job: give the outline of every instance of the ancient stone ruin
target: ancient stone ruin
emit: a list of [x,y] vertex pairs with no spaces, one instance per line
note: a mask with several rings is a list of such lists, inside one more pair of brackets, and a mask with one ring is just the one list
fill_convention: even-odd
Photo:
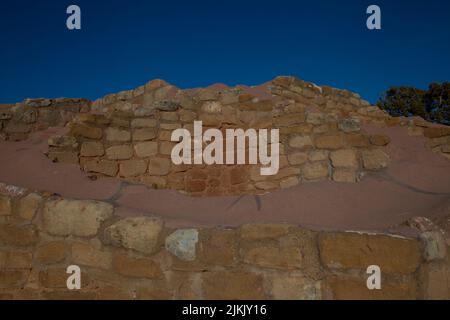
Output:
[[[84,99],[28,99],[14,105],[0,105],[0,250],[0,298],[189,299],[450,299],[450,127],[429,123],[419,118],[394,118],[354,93],[283,76],[258,86],[237,86],[215,85],[205,88],[182,90],[161,80],[154,80],[135,89],[108,95],[95,101]],[[217,128],[225,135],[226,129],[279,129],[279,169],[275,175],[261,175],[261,164],[174,164],[170,156],[177,142],[171,139],[173,130],[184,128],[194,135],[194,121],[201,121],[203,129]],[[73,264],[81,266],[83,283],[81,290],[66,289],[66,267]],[[381,290],[368,290],[366,268],[377,264],[382,272],[383,286]],[[247,146],[244,151],[247,159],[252,150]]]

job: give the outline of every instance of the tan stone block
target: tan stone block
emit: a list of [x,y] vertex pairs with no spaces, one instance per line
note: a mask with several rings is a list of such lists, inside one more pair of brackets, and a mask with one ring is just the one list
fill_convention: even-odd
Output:
[[136,118],[138,119],[133,119],[131,122],[131,128],[153,128],[157,126],[157,120],[153,118]]
[[12,210],[11,201],[10,197],[9,197],[5,195],[0,195],[0,216],[12,215]]
[[208,272],[202,273],[202,290],[205,299],[222,300],[232,300],[265,299],[267,297],[264,291],[263,282],[263,276],[254,273],[240,272],[220,271],[218,272]]
[[144,142],[135,144],[134,148],[137,156],[142,158],[149,157],[156,155],[158,151],[158,143],[153,141],[148,141],[150,142]]
[[145,278],[161,278],[163,275],[162,271],[158,263],[150,259],[144,258],[137,258],[130,256],[122,254],[116,254],[113,259],[113,267],[116,272],[120,274],[128,277]]
[[120,164],[120,173],[119,171],[120,176],[125,177],[131,177],[140,175],[145,173],[147,169],[147,162],[143,160],[125,160],[127,161],[122,161]]
[[6,245],[19,246],[28,246],[33,245],[37,242],[39,237],[38,232],[35,227],[30,225],[24,226],[19,226],[3,224],[0,224],[0,244]]
[[47,201],[44,206],[42,218],[42,228],[44,231],[53,235],[64,236],[72,235],[84,237],[88,237],[96,235],[101,224],[105,220],[111,217],[113,213],[113,207],[109,204],[103,202],[87,200],[55,200]]
[[103,160],[97,161],[99,160],[90,160],[85,163],[85,171],[99,173],[109,176],[116,176],[118,172],[119,168],[118,163],[115,161]]
[[314,142],[317,148],[322,149],[327,149],[334,150],[339,149],[343,147],[343,140],[341,135],[337,135],[327,134],[329,135],[324,135],[316,137]]
[[150,159],[149,166],[149,174],[152,175],[158,176],[167,175],[170,171],[171,164],[171,160],[167,158],[155,158],[157,157]]
[[97,127],[93,127],[85,124],[79,123],[77,123],[72,126],[71,130],[71,134],[77,136],[79,136],[92,139],[101,139],[103,135],[102,129]]
[[422,265],[419,276],[422,287],[422,294],[424,299],[439,300],[446,300],[450,299],[450,265],[443,263],[431,263]]
[[163,229],[163,222],[159,219],[147,217],[131,217],[129,218],[125,218],[106,228],[105,233],[105,241],[114,245],[123,247],[128,249],[132,249],[147,254],[154,253],[159,242],[159,236]]
[[271,282],[271,286],[272,298],[276,300],[316,300],[321,299],[321,281],[314,281],[306,277],[302,276],[285,274],[282,275],[277,275],[272,277]]
[[377,146],[384,146],[390,143],[391,140],[389,136],[380,134],[376,134],[378,135],[374,135],[370,136],[370,143]]
[[311,150],[308,154],[308,159],[312,162],[317,161],[321,161],[328,160],[329,155],[329,151],[325,150]]
[[32,252],[26,252],[14,250],[15,251],[0,251],[0,270],[11,269],[31,269],[32,259]]
[[141,129],[137,129],[133,130],[133,141],[145,141],[154,139],[157,135],[157,130],[154,128],[143,128]]
[[340,149],[342,150],[337,150],[330,153],[330,157],[333,167],[338,168],[358,168],[359,164],[356,151],[352,149]]
[[293,136],[289,141],[289,146],[293,148],[300,149],[308,148],[313,146],[313,144],[312,140],[310,136]]
[[378,265],[381,269],[383,273],[392,274],[407,274],[415,272],[419,265],[421,260],[421,246],[420,241],[384,235],[374,235],[351,232],[333,233],[327,233],[325,232],[320,234],[319,241],[322,263],[329,268],[346,269],[361,269],[365,270],[369,265]]
[[17,212],[20,217],[27,220],[32,220],[34,217],[36,213],[38,208],[42,201],[42,198],[39,194],[35,193],[31,193],[19,200],[17,206]]
[[346,144],[350,147],[365,147],[369,146],[369,138],[365,135],[358,133],[355,133],[351,134],[346,134],[345,137]]
[[211,265],[230,266],[235,263],[237,257],[236,238],[235,230],[206,229],[200,231],[198,247],[198,257],[201,262]]
[[290,177],[286,178],[281,181],[280,182],[280,187],[283,189],[293,187],[299,184],[299,178],[297,177]]
[[389,162],[389,156],[381,150],[379,149],[373,149],[371,150],[363,150],[361,153],[362,160],[363,166],[365,169],[372,170],[379,170],[387,167]]
[[350,183],[357,182],[358,178],[357,174],[355,170],[338,168],[333,170],[333,180],[337,182],[343,182]]
[[52,241],[39,246],[36,250],[34,258],[38,263],[45,264],[51,264],[60,262],[65,260],[66,254],[66,244],[62,241]]
[[81,265],[103,269],[109,269],[111,265],[112,258],[112,254],[108,251],[99,249],[91,245],[84,243],[80,242],[76,242],[71,245],[72,255],[72,262],[77,265]]
[[308,158],[307,154],[303,152],[296,152],[288,155],[288,160],[289,164],[294,165],[300,165],[306,162]]
[[163,142],[160,143],[159,148],[159,153],[163,155],[171,155],[172,150],[176,143],[163,141]]
[[275,239],[284,236],[288,234],[289,230],[293,226],[286,224],[272,224],[266,223],[268,224],[247,224],[240,227],[240,236],[241,240],[248,241],[260,240],[265,239]]
[[326,162],[310,162],[312,163],[307,163],[303,166],[302,170],[303,178],[307,180],[315,180],[327,178],[329,173],[328,163]]
[[81,147],[80,155],[82,156],[89,157],[100,156],[104,155],[104,148],[101,142],[84,142]]
[[107,141],[118,142],[129,142],[131,139],[131,135],[129,131],[113,127],[108,127],[105,131]]
[[106,149],[106,156],[107,156],[109,160],[123,160],[130,159],[133,155],[133,150],[131,146],[129,145],[119,145],[117,146],[113,146]]

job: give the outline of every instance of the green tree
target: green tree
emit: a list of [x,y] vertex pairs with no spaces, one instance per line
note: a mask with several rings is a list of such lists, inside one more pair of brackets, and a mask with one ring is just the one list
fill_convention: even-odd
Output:
[[417,88],[401,86],[402,87],[392,87],[383,93],[377,104],[381,109],[386,110],[391,116],[405,116],[407,117],[417,115],[429,121],[450,125],[450,84],[448,81],[443,83],[434,83],[430,84],[428,90],[422,90]]

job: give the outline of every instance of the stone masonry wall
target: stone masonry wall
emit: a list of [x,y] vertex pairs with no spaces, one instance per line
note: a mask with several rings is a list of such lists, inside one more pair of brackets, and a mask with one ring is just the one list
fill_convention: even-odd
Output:
[[[292,77],[281,77],[259,87],[242,87],[231,88],[218,86],[203,89],[181,90],[160,80],[155,80],[132,91],[121,92],[93,102],[92,107],[98,114],[81,115],[70,123],[71,134],[50,140],[50,156],[53,160],[55,152],[73,163],[79,163],[82,169],[94,176],[112,176],[161,188],[175,189],[192,195],[201,196],[258,193],[294,186],[300,183],[328,179],[340,182],[358,182],[366,172],[380,170],[388,166],[389,156],[382,150],[391,141],[387,135],[368,135],[362,125],[369,123],[388,125],[398,124],[400,120],[391,118],[384,112],[370,105],[356,94],[327,87],[319,87]],[[259,165],[174,165],[169,157],[176,142],[170,142],[172,131],[178,128],[186,128],[192,133],[194,120],[201,120],[204,129],[217,128],[224,133],[227,128],[280,129],[280,168],[277,174],[272,176],[261,176]]]
[[29,135],[32,132],[46,129],[53,126],[65,126],[76,114],[87,112],[90,110],[91,101],[84,99],[79,99],[59,98],[57,99],[27,99],[23,102],[12,105],[0,105],[0,140],[11,140],[15,141],[27,139]]
[[[439,232],[426,232],[413,239],[390,235],[353,232],[318,232],[287,224],[258,224],[244,225],[238,228],[204,228],[174,229],[167,227],[159,217],[135,217],[121,218],[115,215],[115,208],[106,202],[64,199],[45,192],[33,192],[12,186],[2,185],[0,195],[0,299],[450,299],[450,250]],[[382,290],[368,290],[366,286],[366,267],[374,264],[380,266],[382,273]],[[66,268],[70,265],[79,265],[82,273],[81,290],[68,290]]]

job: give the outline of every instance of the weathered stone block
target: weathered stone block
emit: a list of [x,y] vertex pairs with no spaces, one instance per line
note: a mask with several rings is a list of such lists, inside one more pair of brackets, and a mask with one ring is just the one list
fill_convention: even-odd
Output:
[[33,245],[37,242],[39,237],[38,232],[34,226],[29,225],[25,226],[19,226],[3,224],[0,224],[0,244],[16,246],[28,246]]
[[86,161],[85,166],[85,170],[89,172],[101,173],[102,174],[109,176],[116,176],[120,167],[116,161],[104,160],[89,160],[91,161]]
[[66,254],[66,244],[62,241],[52,241],[39,246],[35,252],[35,259],[38,263],[45,264],[52,264],[60,262],[65,260]]
[[222,300],[265,299],[267,297],[264,291],[263,280],[262,276],[254,273],[240,272],[221,271],[219,272],[207,272],[202,274],[202,290],[205,299]]
[[306,153],[302,152],[297,152],[288,155],[288,160],[289,164],[294,165],[300,165],[304,163],[308,160],[308,157]]
[[370,136],[370,143],[377,146],[384,146],[390,143],[391,140],[389,136],[380,134],[376,134],[378,135],[374,135]]
[[237,250],[235,240],[236,233],[235,230],[206,229],[205,229],[200,231],[200,240],[198,246],[198,256],[200,261],[206,264],[226,266],[230,266],[234,264],[237,257]]
[[119,221],[116,223],[108,227],[105,231],[105,239],[108,243],[112,243],[113,245],[135,250],[147,254],[153,253],[157,248],[159,237],[163,227],[163,223],[161,220],[147,217],[130,217]]
[[271,288],[272,298],[276,300],[317,300],[321,299],[321,282],[312,280],[303,276],[291,275],[285,274],[287,275],[278,275],[274,276],[271,280]]
[[42,201],[42,197],[38,194],[34,193],[31,193],[19,200],[17,206],[17,214],[22,218],[26,220],[32,220],[34,217],[36,213],[38,208]]
[[102,129],[97,127],[95,127],[80,123],[76,123],[72,126],[71,130],[71,134],[77,136],[79,136],[91,139],[101,139],[103,135]]
[[352,183],[357,182],[358,178],[358,176],[355,170],[349,169],[344,169],[338,168],[333,170],[333,179],[334,181],[339,182]]
[[107,141],[116,142],[129,142],[131,139],[131,135],[129,131],[113,127],[108,127],[105,131]]
[[99,249],[91,245],[84,243],[80,242],[76,242],[72,244],[72,261],[74,264],[81,265],[103,269],[109,269],[111,265],[112,258],[112,254],[108,251]]
[[122,275],[130,277],[143,278],[159,278],[163,276],[160,266],[154,261],[150,259],[144,258],[137,258],[129,256],[122,254],[115,254],[113,261],[113,267],[116,272]]
[[383,273],[394,274],[407,274],[415,272],[419,265],[421,260],[421,245],[419,241],[384,235],[374,235],[350,232],[334,233],[328,233],[324,232],[319,235],[319,244],[321,257],[323,264],[329,268],[344,269],[361,269],[365,270],[369,265],[379,265]]
[[144,142],[135,144],[134,148],[137,156],[142,158],[149,157],[156,155],[158,151],[158,143],[156,142],[150,141],[148,142]]
[[357,153],[352,149],[340,149],[342,150],[337,150],[330,153],[330,157],[333,167],[344,168],[358,168],[359,164],[357,156]]
[[131,146],[129,145],[120,145],[116,146],[113,146],[107,149],[106,152],[108,159],[113,160],[123,160],[130,159],[133,155],[133,150]]
[[314,145],[310,136],[293,136],[289,141],[289,146],[293,148],[299,149],[303,149],[308,147],[312,147]]
[[307,163],[303,166],[302,170],[303,178],[307,179],[308,180],[314,180],[327,178],[329,173],[328,163],[326,162],[310,162],[312,163]]
[[315,142],[316,147],[320,149],[327,149],[334,150],[339,149],[343,147],[343,140],[341,135],[337,135],[327,134],[320,136],[316,137],[314,142]]
[[81,146],[80,156],[91,157],[100,156],[104,155],[104,149],[103,145],[99,142],[84,142]]
[[113,212],[113,207],[109,204],[102,202],[87,200],[66,200],[63,199],[59,200],[47,201],[44,206],[42,220],[42,229],[47,232],[53,235],[65,236],[72,235],[84,237],[88,237],[96,235],[102,222],[112,216]]
[[152,175],[160,176],[168,174],[170,170],[171,164],[171,160],[167,158],[151,158],[149,162],[149,173]]
[[147,162],[143,160],[125,160],[127,161],[122,161],[120,164],[120,176],[125,177],[131,177],[140,175],[145,173],[147,169]]
[[133,130],[133,141],[145,141],[150,140],[156,138],[157,134],[157,130],[154,128],[144,128],[140,129],[137,129]]
[[10,197],[6,195],[0,195],[0,216],[12,215],[12,210],[11,201]]
[[0,251],[0,270],[11,269],[31,269],[32,259],[32,252],[26,252],[14,250],[15,251]]
[[389,156],[381,150],[379,149],[375,149],[371,150],[362,150],[361,154],[363,165],[364,168],[370,170],[379,170],[387,167],[389,162]]
[[145,118],[139,119],[133,119],[131,122],[131,127],[134,128],[153,128],[157,126],[157,122],[156,119],[150,118]]

